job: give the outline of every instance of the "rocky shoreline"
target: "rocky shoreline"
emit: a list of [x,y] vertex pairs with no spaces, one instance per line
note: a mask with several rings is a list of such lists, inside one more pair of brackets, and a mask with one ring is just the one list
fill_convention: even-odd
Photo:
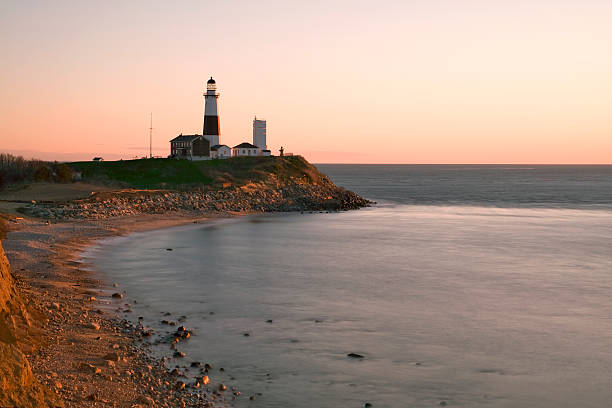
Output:
[[[97,239],[208,220],[200,216],[196,218],[187,213],[170,215],[146,215],[100,220],[57,222],[50,223],[32,219],[13,219],[7,237],[0,246],[0,261],[4,256],[2,245],[10,262],[3,262],[3,274],[11,276],[5,280],[13,289],[12,302],[22,305],[23,312],[11,319],[16,323],[13,344],[21,350],[10,354],[0,349],[3,358],[0,371],[8,376],[0,386],[0,407],[148,407],[213,407],[226,406],[226,401],[237,398],[240,392],[219,382],[219,373],[207,374],[213,368],[203,363],[185,372],[168,366],[166,360],[153,357],[151,340],[161,334],[122,318],[120,311],[130,310],[130,301],[113,292],[118,289],[87,270],[87,266],[80,258],[80,253]],[[191,337],[190,329],[174,327],[168,343],[172,346]],[[0,337],[0,347],[6,339]]]
[[310,211],[337,211],[355,209],[371,205],[369,201],[352,192],[336,186],[329,180],[314,184],[297,181],[274,186],[263,183],[252,183],[242,187],[215,191],[176,191],[154,190],[125,190],[114,192],[92,193],[89,198],[67,202],[33,202],[25,205],[23,209],[24,213],[35,217],[62,220],[97,219],[142,214],[160,214],[181,211],[196,213],[232,213]]

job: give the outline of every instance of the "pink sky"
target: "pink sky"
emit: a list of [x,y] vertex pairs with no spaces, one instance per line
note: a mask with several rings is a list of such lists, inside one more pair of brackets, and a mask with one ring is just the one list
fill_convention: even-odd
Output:
[[268,119],[268,146],[276,153],[281,146],[314,162],[375,163],[612,163],[612,2],[605,0],[519,0],[321,1],[254,1],[0,2],[0,150],[57,160],[140,157],[148,153],[148,115],[154,112],[154,155],[168,155],[169,140],[180,133],[201,133],[205,82],[211,74],[218,82],[222,142],[231,146],[250,139],[253,114]]

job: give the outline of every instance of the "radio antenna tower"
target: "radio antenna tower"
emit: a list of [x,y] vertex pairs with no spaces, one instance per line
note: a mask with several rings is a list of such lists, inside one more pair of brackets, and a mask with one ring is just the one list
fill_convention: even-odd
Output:
[[152,129],[153,131],[152,122],[152,113],[151,111],[150,118],[150,126],[149,130],[150,142],[150,158],[153,158],[152,153]]

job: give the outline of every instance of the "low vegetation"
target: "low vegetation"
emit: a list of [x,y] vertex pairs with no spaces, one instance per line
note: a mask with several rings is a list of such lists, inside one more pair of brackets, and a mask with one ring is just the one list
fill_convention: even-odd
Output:
[[261,182],[267,180],[272,176],[280,181],[285,181],[291,178],[305,178],[309,181],[315,182],[322,177],[317,169],[300,156],[289,156],[287,157],[240,157],[220,160],[194,161],[170,159],[145,159],[104,162],[79,162],[69,163],[70,168],[82,181],[129,188],[160,189],[207,189],[231,186],[242,186],[252,182]]
[[73,181],[73,173],[69,165],[63,163],[42,161],[37,159],[25,159],[20,156],[16,156],[5,153],[0,153],[0,189],[5,188],[9,186],[32,182],[58,182],[65,183]]

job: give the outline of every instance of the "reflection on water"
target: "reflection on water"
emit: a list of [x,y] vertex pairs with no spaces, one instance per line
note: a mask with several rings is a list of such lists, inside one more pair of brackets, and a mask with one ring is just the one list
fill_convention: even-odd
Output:
[[[391,205],[338,214],[269,215],[148,232],[110,240],[90,252],[95,265],[137,300],[133,316],[144,316],[146,324],[159,330],[163,312],[187,316],[184,324],[197,333],[180,349],[187,353],[186,361],[172,360],[168,366],[188,364],[193,360],[206,361],[226,370],[224,374],[214,370],[210,375],[244,391],[235,406],[270,407],[362,407],[369,401],[376,407],[433,407],[444,401],[450,406],[524,407],[607,406],[612,396],[608,380],[612,358],[612,250],[612,212],[558,209]],[[346,358],[349,352],[363,354],[365,359]],[[263,394],[250,402],[247,396],[257,392]],[[162,345],[159,350],[169,356],[170,348]]]

